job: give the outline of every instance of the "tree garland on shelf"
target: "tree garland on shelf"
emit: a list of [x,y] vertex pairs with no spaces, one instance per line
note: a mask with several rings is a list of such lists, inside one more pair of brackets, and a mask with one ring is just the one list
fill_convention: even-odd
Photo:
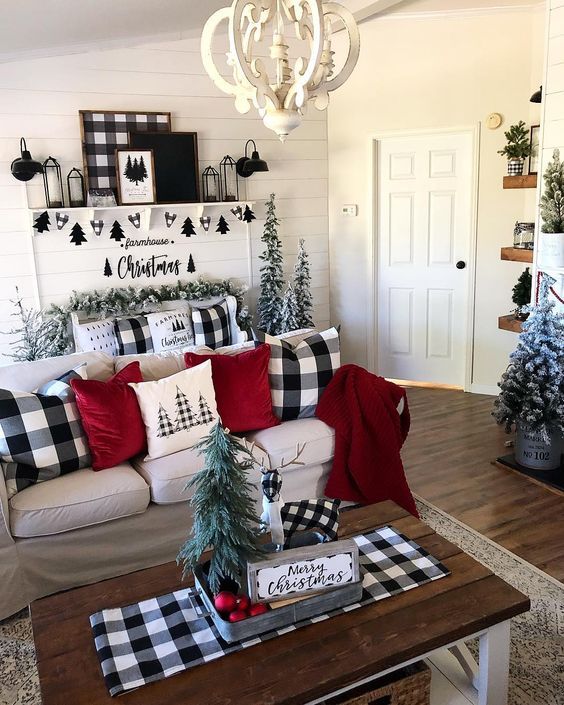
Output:
[[200,279],[190,282],[178,281],[176,285],[168,285],[141,287],[110,288],[102,291],[79,292],[73,291],[68,303],[61,305],[53,304],[45,313],[54,324],[53,354],[63,355],[73,351],[70,333],[71,312],[82,311],[89,317],[103,319],[109,316],[126,315],[131,312],[150,312],[163,302],[174,300],[203,300],[219,296],[234,296],[237,301],[237,321],[242,330],[249,331],[252,324],[252,317],[243,300],[248,287],[228,280],[212,281]]

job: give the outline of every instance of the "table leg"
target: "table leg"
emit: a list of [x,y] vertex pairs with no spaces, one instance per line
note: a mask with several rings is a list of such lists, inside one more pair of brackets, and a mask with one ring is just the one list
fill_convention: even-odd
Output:
[[505,621],[489,628],[479,639],[479,658],[478,701],[479,705],[507,705],[509,668],[510,634],[510,621]]

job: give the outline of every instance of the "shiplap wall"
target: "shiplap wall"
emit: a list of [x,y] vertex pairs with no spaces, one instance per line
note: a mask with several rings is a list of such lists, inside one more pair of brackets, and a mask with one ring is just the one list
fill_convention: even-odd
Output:
[[[547,22],[547,50],[545,68],[546,73],[543,85],[542,156],[540,173],[544,173],[547,163],[551,160],[554,148],[560,148],[561,158],[564,158],[564,0],[550,0]],[[564,273],[549,272],[557,281],[555,287],[561,298],[564,298]],[[542,259],[538,256],[536,264],[539,269],[543,269]],[[548,236],[540,232],[540,227],[536,227],[540,238]],[[544,184],[541,184],[538,196],[542,193]],[[560,309],[564,310],[564,306],[560,305]]]
[[[103,241],[95,241],[88,222],[81,222],[90,242],[80,248],[69,245],[69,224],[63,231],[35,237],[38,278],[34,274],[28,206],[43,206],[42,180],[39,176],[25,186],[10,176],[10,163],[19,153],[19,138],[24,135],[34,158],[42,160],[51,154],[61,162],[63,176],[74,166],[82,167],[78,110],[85,109],[171,111],[173,131],[198,131],[200,167],[218,163],[226,153],[238,159],[248,138],[255,138],[262,158],[268,160],[270,172],[254,175],[243,183],[243,197],[257,202],[254,208],[257,219],[251,224],[255,284],[259,278],[260,238],[264,221],[264,201],[272,191],[276,194],[287,273],[291,273],[300,237],[304,237],[311,261],[316,324],[326,326],[329,321],[329,288],[327,194],[327,131],[325,114],[312,109],[301,127],[283,144],[264,127],[253,110],[241,117],[235,110],[232,99],[217,90],[202,68],[198,40],[185,40],[130,48],[4,64],[0,66],[0,332],[5,333],[15,322],[10,317],[16,284],[28,305],[39,302],[42,307],[65,300],[72,289],[81,290],[121,285],[115,277],[110,280],[103,277],[99,253],[93,265],[92,251],[105,248]],[[248,283],[245,229],[232,222],[234,230],[225,236],[211,232],[191,237],[188,248],[196,262],[197,272],[182,279],[204,276],[215,279],[231,276]],[[170,236],[173,229],[180,230],[181,219],[191,213],[170,207],[180,214],[171,231],[163,225],[151,228],[151,237]],[[0,362],[5,362],[11,336],[0,335]],[[256,297],[256,288],[248,295],[252,306]],[[119,218],[127,235],[127,217]],[[108,238],[109,223],[102,237]],[[128,228],[140,238],[144,234]],[[163,283],[176,278],[154,280]]]

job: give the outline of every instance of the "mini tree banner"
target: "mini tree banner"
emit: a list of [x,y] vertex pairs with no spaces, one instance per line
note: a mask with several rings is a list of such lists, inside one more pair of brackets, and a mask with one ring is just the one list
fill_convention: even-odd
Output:
[[105,264],[103,274],[103,275],[107,277],[111,277],[113,274],[113,272],[109,261],[106,257]]
[[182,227],[181,234],[183,234],[188,237],[189,237],[196,234],[193,223],[190,217],[187,217],[184,222]]
[[188,273],[194,273],[196,270],[192,254],[190,254],[187,269]]
[[128,216],[128,219],[132,224],[135,228],[139,229],[140,227],[140,213],[138,212]]
[[[247,204],[243,215],[243,220],[248,223],[252,222],[251,221],[256,219],[256,217],[254,213]],[[271,193],[271,198],[272,200],[273,196]]]
[[166,211],[164,215],[165,219],[166,227],[170,228],[176,219],[177,218],[177,214]]
[[192,529],[189,537],[179,551],[176,562],[183,564],[183,577],[198,564],[202,555],[208,548],[212,549],[208,575],[210,589],[215,595],[220,591],[222,582],[226,577],[242,584],[242,574],[247,562],[263,555],[259,539],[259,519],[256,513],[253,495],[254,487],[249,481],[249,472],[253,465],[252,456],[241,442],[227,433],[221,424],[217,422],[208,435],[194,447],[204,456],[204,469],[197,473],[188,483],[187,488],[194,488],[194,493],[190,501],[193,517]]
[[94,232],[96,236],[100,236],[104,226],[104,221],[102,220],[91,220],[90,223]]
[[228,224],[223,215],[221,215],[219,219],[217,224],[216,231],[222,234],[225,234],[230,231],[229,225]]
[[231,208],[231,212],[237,219],[241,221],[243,217],[243,213],[242,209],[240,205],[239,205],[235,208]]
[[205,216],[200,218],[200,223],[203,229],[207,232],[209,229],[211,221],[211,217],[209,216]]
[[48,212],[44,210],[35,220],[33,228],[36,229],[38,233],[42,233],[49,230],[50,220]]
[[87,242],[84,232],[78,222],[73,226],[70,237],[70,241],[76,246],[82,245],[82,243]]
[[56,215],[56,222],[58,230],[60,230],[66,225],[69,220],[69,216],[68,214],[64,214],[57,212]]
[[117,220],[112,224],[111,230],[110,239],[118,242],[125,239],[125,234],[120,224]]

